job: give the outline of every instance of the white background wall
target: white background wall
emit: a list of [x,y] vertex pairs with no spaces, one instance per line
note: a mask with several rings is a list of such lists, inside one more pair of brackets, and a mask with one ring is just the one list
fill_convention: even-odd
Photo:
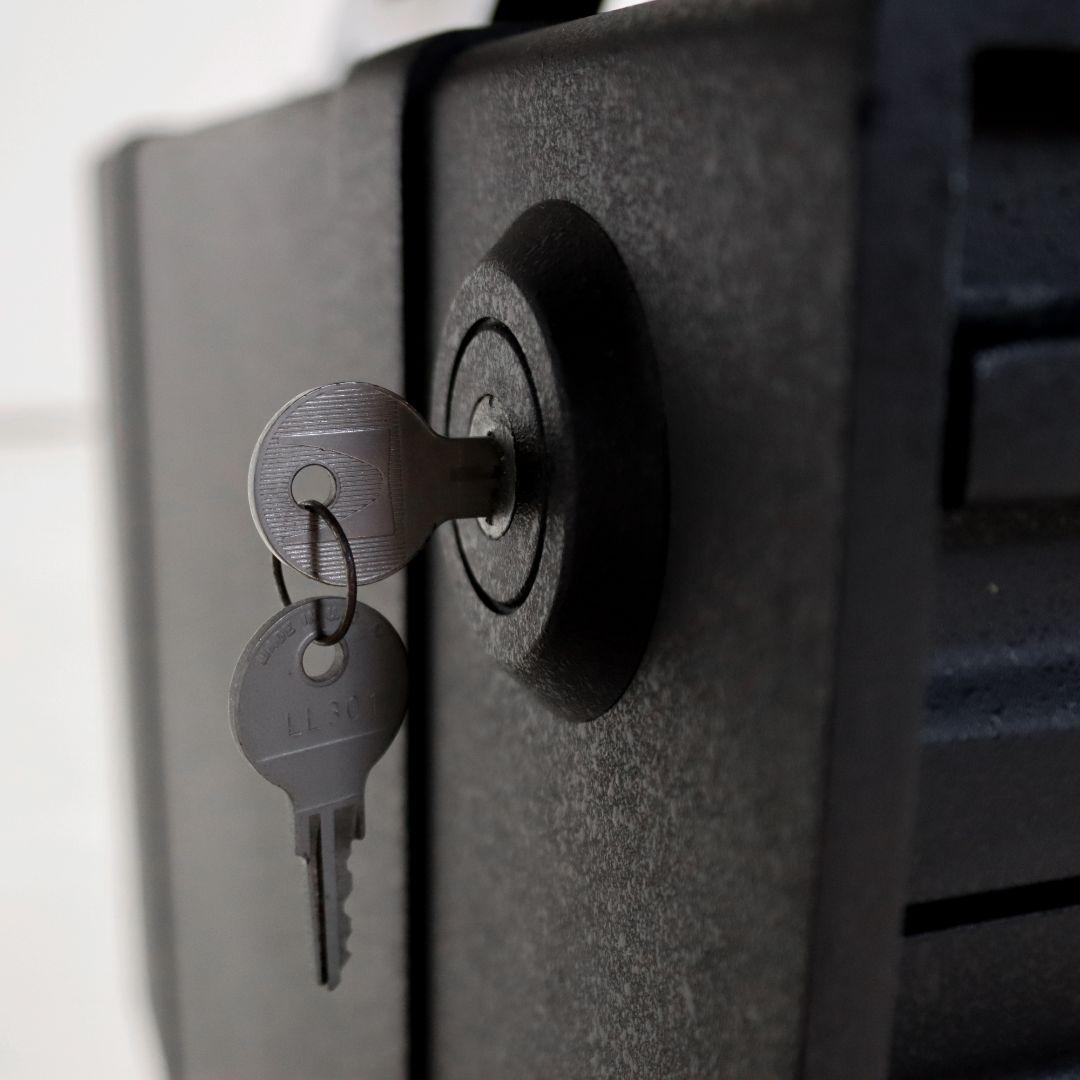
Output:
[[339,76],[347,61],[419,35],[487,20],[492,0],[186,0],[36,0],[6,5],[3,63],[0,67],[0,337],[4,350],[0,371],[0,561],[4,594],[0,610],[0,666],[5,690],[0,749],[0,851],[0,1079],[151,1080],[162,1073],[145,997],[125,716],[120,673],[107,443],[102,420],[103,382],[93,166],[105,150],[130,133],[186,127],[326,85]]

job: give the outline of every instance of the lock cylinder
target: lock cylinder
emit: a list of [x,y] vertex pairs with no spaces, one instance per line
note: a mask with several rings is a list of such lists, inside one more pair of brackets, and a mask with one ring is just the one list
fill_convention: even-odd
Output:
[[611,240],[591,216],[566,201],[541,202],[521,215],[464,282],[450,310],[434,375],[435,426],[454,439],[486,434],[500,446],[500,491],[487,518],[458,520],[442,536],[442,548],[472,622],[493,656],[564,718],[589,721],[613,709],[633,677],[646,649],[660,593],[666,547],[668,495],[666,432],[658,374],[643,313],[628,272]]
[[462,346],[452,378],[446,430],[466,436],[485,434],[500,447],[500,466],[495,508],[489,517],[455,521],[454,534],[462,564],[478,598],[493,611],[504,615],[524,602],[535,577],[542,549],[547,489],[544,437],[539,408],[524,360],[513,338],[497,325],[481,324]]

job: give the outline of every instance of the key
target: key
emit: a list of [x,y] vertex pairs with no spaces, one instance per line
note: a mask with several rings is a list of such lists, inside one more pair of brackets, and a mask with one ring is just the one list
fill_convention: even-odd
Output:
[[343,905],[353,882],[346,866],[352,840],[364,836],[364,791],[368,773],[394,740],[407,708],[406,650],[392,625],[373,609],[358,603],[353,621],[329,669],[318,677],[309,676],[302,665],[305,652],[315,637],[338,625],[346,601],[332,597],[299,601],[277,612],[253,637],[238,662],[230,690],[230,714],[234,735],[244,755],[262,776],[288,793],[295,816],[296,851],[307,863],[318,981],[333,990],[348,954],[345,947],[350,927]]
[[395,393],[373,384],[353,381],[335,383],[309,390],[286,404],[267,425],[256,445],[249,472],[249,498],[253,518],[262,537],[277,557],[303,574],[328,584],[345,584],[344,562],[331,532],[300,507],[293,493],[293,480],[302,469],[319,465],[331,475],[334,493],[322,502],[331,506],[351,545],[360,586],[376,581],[402,569],[441,522],[458,518],[486,518],[494,511],[498,497],[500,451],[492,438],[447,438],[436,435],[416,411]]

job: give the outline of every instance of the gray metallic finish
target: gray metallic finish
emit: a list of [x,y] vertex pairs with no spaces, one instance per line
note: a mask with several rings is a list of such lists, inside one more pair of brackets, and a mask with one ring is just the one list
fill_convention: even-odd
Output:
[[476,524],[489,539],[499,540],[510,527],[517,504],[516,492],[517,476],[514,430],[509,414],[492,395],[484,395],[477,400],[469,423],[469,438],[491,438],[497,444],[499,455],[499,475],[495,501],[492,510],[486,515],[476,519]]
[[315,465],[327,470],[334,479],[333,509],[352,550],[358,584],[367,585],[401,571],[441,522],[457,518],[475,518],[492,510],[497,489],[499,453],[495,443],[485,438],[444,438],[436,435],[407,401],[383,387],[357,381],[340,381],[306,391],[284,405],[269,422],[256,444],[249,471],[249,499],[252,517],[264,541],[279,559],[306,575],[329,584],[345,585],[345,564],[336,539],[325,523],[317,523],[298,503],[292,490],[293,478],[303,469]]
[[273,615],[255,634],[238,661],[230,692],[230,717],[237,744],[258,773],[290,795],[296,826],[296,852],[307,864],[315,943],[317,981],[331,989],[338,985],[351,926],[344,905],[353,883],[346,865],[352,840],[362,838],[365,830],[364,795],[368,775],[394,740],[405,714],[408,680],[405,649],[393,626],[371,607],[358,605],[331,666],[317,678],[306,674],[303,656],[327,627],[345,617],[345,600],[338,598],[302,600]]

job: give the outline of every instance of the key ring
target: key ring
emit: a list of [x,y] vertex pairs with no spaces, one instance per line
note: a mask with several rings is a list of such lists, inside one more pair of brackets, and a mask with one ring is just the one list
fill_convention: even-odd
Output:
[[[354,617],[357,600],[357,575],[351,546],[339,522],[328,506],[316,500],[307,500],[298,504],[302,508],[316,514],[332,531],[338,543],[345,564],[347,579],[346,609],[338,629],[331,634],[319,635],[314,639],[316,643],[325,646],[335,645],[346,636]],[[287,608],[292,602],[284,581],[282,562],[272,554],[272,566],[274,579],[280,599]]]

